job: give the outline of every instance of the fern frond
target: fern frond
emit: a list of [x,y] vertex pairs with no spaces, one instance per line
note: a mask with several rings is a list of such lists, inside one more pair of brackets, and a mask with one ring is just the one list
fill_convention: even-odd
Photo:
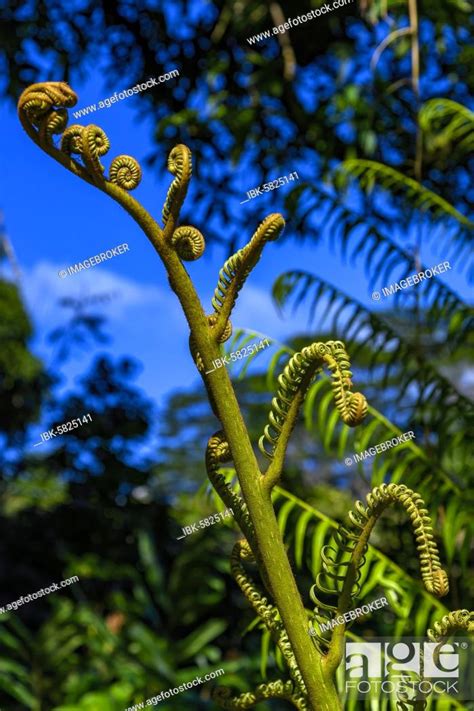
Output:
[[408,177],[392,167],[374,161],[358,159],[350,159],[343,162],[336,170],[336,179],[340,177],[351,178],[357,181],[362,190],[368,193],[376,186],[391,194],[401,198],[410,208],[427,213],[439,220],[451,218],[470,230],[474,230],[474,223],[466,217],[447,201],[412,178]]
[[474,633],[474,612],[464,609],[449,612],[440,620],[435,622],[432,629],[428,629],[427,635],[431,642],[439,642],[449,637],[459,631]]
[[[446,501],[449,496],[453,502],[461,500],[468,485],[465,480],[442,465],[439,459],[428,456],[427,451],[412,438],[382,453],[376,453],[371,460],[370,470],[372,486],[381,485],[389,474],[392,483],[404,483],[411,487],[434,495],[433,506]],[[303,413],[306,429],[314,434],[316,422],[326,421],[326,427],[321,440],[325,450],[342,461],[346,454],[352,454],[356,451],[364,451],[380,443],[402,435],[403,431],[373,406],[368,406],[368,417],[357,427],[357,432],[341,423],[338,427],[332,418],[329,423],[326,416],[327,406],[333,398],[329,380],[326,376],[322,376],[309,387],[306,394]],[[273,354],[266,370],[267,389],[274,390],[281,362],[295,354],[295,350],[282,342],[273,340],[272,344]],[[447,558],[451,561],[456,549],[453,544],[460,529],[465,530],[470,518],[460,512],[455,515],[445,517],[443,528]],[[246,342],[260,338],[268,338],[265,334],[241,328],[235,330],[230,350],[242,347]],[[357,353],[360,344],[352,342],[350,352]],[[456,410],[456,419],[462,414]],[[459,470],[458,461],[454,470]],[[398,345],[394,350],[400,352]],[[455,439],[451,444],[456,445]]]
[[[342,258],[354,265],[363,259],[366,274],[372,289],[378,286],[385,286],[396,279],[405,278],[417,270],[414,255],[403,248],[393,237],[397,234],[402,242],[410,236],[409,219],[399,211],[395,219],[385,212],[382,216],[376,210],[361,211],[354,208],[354,201],[347,202],[343,193],[334,193],[318,185],[302,183],[289,193],[285,201],[285,209],[295,217],[292,225],[301,239],[311,239],[318,242],[325,236],[331,246],[339,248]],[[442,223],[438,227],[428,224],[423,236],[423,244],[431,243],[437,253],[449,260],[451,265],[469,272],[472,259],[472,247],[465,238],[469,231],[463,226],[447,230]],[[448,298],[450,290],[440,280],[430,279],[422,295],[424,307],[431,306],[436,307],[439,300]]]
[[188,147],[183,144],[178,144],[170,152],[167,163],[167,168],[174,178],[168,190],[162,212],[163,227],[167,230],[167,235],[171,233],[178,219],[181,208],[187,193],[188,188],[192,173],[192,159],[191,152]]
[[258,616],[264,623],[270,632],[280,632],[281,626],[277,609],[269,603],[263,592],[244,570],[242,560],[246,560],[250,562],[254,562],[254,557],[247,540],[240,540],[235,543],[232,551],[231,560],[231,573],[246,598],[255,611]]
[[221,708],[232,711],[237,711],[252,708],[259,702],[270,699],[283,699],[291,703],[294,707],[300,711],[310,711],[310,707],[305,700],[294,695],[292,681],[287,681],[278,680],[276,681],[258,685],[254,691],[250,692],[246,692],[237,696],[232,696],[232,690],[227,687],[218,687],[212,693],[212,698]]
[[[386,508],[393,504],[400,504],[408,513],[415,537],[420,563],[421,575],[426,591],[437,597],[446,596],[449,590],[447,574],[441,567],[438,550],[434,538],[430,519],[423,500],[418,494],[404,485],[385,484],[375,488],[366,496],[367,506],[357,500],[354,511],[349,512],[346,523],[340,525],[330,545],[324,547],[322,551],[322,572],[318,574],[310,594],[316,605],[316,616],[320,619],[330,613],[341,615],[348,611],[360,593],[361,569],[364,565],[370,536],[375,525]],[[337,596],[337,604],[328,604],[323,602],[318,598],[318,593],[331,596]]]
[[332,379],[331,383],[336,407],[343,422],[352,427],[358,425],[367,413],[367,402],[362,394],[351,392],[352,384],[349,358],[341,341],[330,341],[326,343],[314,343],[292,356],[278,379],[279,386],[276,397],[273,398],[268,423],[264,429],[264,434],[260,437],[259,444],[260,451],[272,461],[263,478],[264,484],[269,488],[275,484],[281,472],[287,443],[295,424],[299,410],[311,381],[326,366],[331,373]]
[[465,106],[455,101],[442,97],[437,97],[426,102],[421,108],[419,114],[419,124],[429,140],[428,147],[432,150],[438,150],[444,148],[456,147],[467,153],[474,151],[474,113]]
[[[370,543],[364,556],[366,560],[361,572],[359,583],[361,587],[360,598],[365,601],[373,599],[375,590],[379,591],[374,597],[379,597],[381,589],[386,596],[390,605],[390,612],[395,618],[396,635],[407,635],[425,636],[427,623],[433,625],[435,620],[449,612],[442,602],[426,590],[421,581],[413,577]],[[327,540],[331,544],[330,538],[338,529],[338,523],[320,511],[308,502],[300,499],[290,492],[276,486],[272,493],[272,498],[277,514],[281,534],[287,545],[296,569],[310,575],[315,579],[322,568],[321,550]],[[346,629],[346,634],[358,642],[358,638]],[[308,610],[308,621],[315,615]],[[326,650],[329,641],[325,640],[325,646],[322,651]],[[312,634],[310,626],[307,634]],[[327,615],[321,621],[327,621]],[[318,627],[315,622],[313,629]]]
[[209,440],[206,451],[206,468],[209,479],[222,500],[228,507],[232,509],[234,517],[245,536],[252,542],[254,539],[254,531],[245,502],[232,488],[219,471],[220,465],[231,460],[231,454],[229,446],[224,434],[221,430],[212,435]]
[[[431,521],[420,496],[403,485],[385,484],[374,489],[367,496],[367,507],[357,500],[354,511],[350,511],[347,518],[347,523],[339,526],[331,545],[325,546],[322,552],[322,570],[311,589],[310,594],[315,606],[315,619],[319,624],[324,617],[328,624],[330,613],[334,613],[342,624],[330,625],[331,631],[321,629],[316,639],[321,649],[327,648],[326,666],[329,672],[334,673],[340,663],[343,652],[343,645],[346,623],[343,616],[351,607],[355,598],[360,594],[361,569],[365,563],[370,535],[381,514],[391,504],[398,503],[402,505],[409,515],[413,530],[420,562],[421,577],[427,591],[437,597],[445,596],[449,590],[448,576],[441,566],[437,548],[432,532]],[[319,594],[337,597],[337,604],[327,604],[319,599]]]
[[[434,626],[436,620],[447,614],[448,610],[441,601],[428,592],[420,580],[414,578],[390,558],[370,543],[365,554],[366,561],[361,571],[360,583],[361,587],[360,597],[364,600],[373,600],[375,590],[384,592],[388,600],[396,623],[396,635],[425,636],[427,625]],[[272,501],[276,512],[280,530],[296,570],[315,578],[321,570],[321,550],[327,540],[330,544],[330,539],[338,529],[339,523],[320,511],[308,501],[304,501],[285,489],[276,485],[272,491]],[[235,476],[235,471],[230,468],[224,472],[226,480],[231,481]],[[310,634],[310,619],[314,619],[314,614],[308,608],[308,634]],[[346,635],[355,641],[361,641],[350,630],[346,630]],[[279,646],[275,643],[274,653],[278,654]],[[216,494],[213,490],[210,495],[215,498]],[[255,623],[261,619],[257,617]],[[342,682],[341,694],[344,686]]]
[[305,696],[306,688],[287,635],[276,608],[270,604],[260,588],[247,574],[242,564],[242,560],[254,561],[254,557],[247,540],[238,540],[234,546],[231,557],[231,572],[242,592],[267,628],[286,662],[290,676],[299,694]]
[[[433,416],[442,416],[446,425],[446,416],[451,422],[460,417],[464,418],[472,409],[472,403],[454,387],[433,363],[420,359],[417,349],[378,312],[372,312],[363,304],[321,278],[302,270],[295,270],[281,274],[273,285],[273,297],[279,307],[292,304],[294,309],[305,301],[309,302],[309,323],[313,321],[317,308],[324,305],[323,323],[328,320],[331,333],[345,335],[354,358],[369,339],[373,344],[373,354],[369,367],[371,372],[381,378],[383,384],[396,382],[400,398],[404,397],[409,388],[416,386],[417,402],[419,407],[431,406]],[[459,335],[452,335],[454,344],[463,344],[472,328],[472,310],[465,305],[458,313],[451,316],[461,319],[462,325],[458,326]],[[364,340],[356,338],[359,333],[364,333]],[[400,369],[399,362],[404,362],[404,368]]]
[[262,251],[266,242],[276,240],[286,224],[281,214],[276,213],[268,216],[259,226],[249,242],[227,260],[219,273],[218,283],[211,302],[216,315],[216,324],[214,328],[218,339],[221,335],[229,318],[240,291],[247,277],[259,260]]

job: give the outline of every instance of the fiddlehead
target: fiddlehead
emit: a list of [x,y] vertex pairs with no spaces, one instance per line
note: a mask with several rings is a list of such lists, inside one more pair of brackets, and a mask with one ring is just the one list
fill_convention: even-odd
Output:
[[167,168],[174,178],[168,190],[162,213],[163,228],[165,228],[170,224],[174,225],[178,219],[181,208],[187,193],[188,187],[192,173],[192,157],[191,152],[188,147],[182,144],[178,144],[172,150],[169,155],[167,163]]
[[245,536],[251,541],[254,539],[254,532],[252,524],[249,517],[246,504],[240,496],[234,492],[231,485],[226,482],[225,478],[219,471],[220,465],[232,459],[229,445],[222,431],[218,431],[213,435],[209,439],[206,451],[206,468],[209,479],[222,500],[225,504],[233,510],[234,517]]
[[83,126],[75,124],[65,129],[61,139],[60,147],[63,152],[68,155],[76,154],[81,155],[83,152],[82,136],[83,138]]
[[139,163],[132,157],[127,155],[120,155],[112,160],[109,171],[109,180],[125,190],[132,190],[136,188],[141,181],[142,173]]
[[110,142],[106,134],[100,127],[91,124],[83,128],[81,145],[82,151],[81,155],[88,170],[96,183],[104,179],[103,174],[105,169],[100,161],[100,157],[104,156],[110,148]]
[[281,623],[278,618],[278,612],[276,608],[270,604],[257,585],[246,572],[242,564],[242,560],[246,560],[249,562],[254,562],[254,557],[247,540],[239,540],[234,545],[231,556],[231,573],[246,598],[258,616],[264,623],[269,631],[279,633],[281,629]]
[[[443,642],[457,632],[461,631],[470,633],[474,632],[474,612],[464,609],[450,612],[440,620],[434,623],[434,628],[427,631],[427,636],[430,641],[435,644]],[[431,689],[424,694],[424,698],[410,699],[408,692],[402,689],[397,693],[397,711],[410,711],[410,709],[422,710],[427,708],[427,699],[431,694]],[[439,655],[440,651],[435,648],[432,653],[435,659]],[[416,679],[418,684],[422,681],[424,677],[417,674]],[[413,680],[408,677],[408,684],[411,689]],[[423,651],[421,651],[421,661],[423,658]],[[417,692],[420,693],[420,687]]]
[[61,134],[67,126],[68,116],[66,109],[59,109],[56,111],[52,111],[41,124],[39,130],[39,141],[43,147],[53,146],[53,134]]
[[232,696],[232,690],[227,687],[218,687],[212,691],[212,698],[221,708],[232,711],[237,711],[252,708],[258,703],[265,700],[276,698],[287,700],[299,711],[310,711],[310,707],[304,699],[297,697],[293,694],[293,686],[291,681],[286,681],[278,680],[276,681],[258,685],[254,691],[243,693],[237,696]]
[[[104,167],[99,159],[110,150],[110,142],[105,132],[99,127],[92,124],[85,126],[75,124],[67,128],[68,115],[67,109],[77,104],[77,95],[65,82],[46,82],[28,87],[21,95],[18,104],[20,121],[30,137],[45,151],[77,175],[101,188],[109,182],[127,191],[132,190],[138,185],[141,179],[141,169],[139,164],[132,156],[120,155],[112,160],[108,181],[104,174]],[[53,135],[63,133],[58,147],[54,146]],[[83,163],[73,159],[73,155],[79,156]]]
[[464,609],[453,611],[442,617],[442,619],[434,623],[433,628],[427,631],[427,637],[432,642],[439,642],[449,637],[459,631],[474,633],[474,612]]
[[197,259],[203,254],[205,247],[205,241],[203,236],[199,230],[191,226],[179,226],[174,232],[171,238],[171,243],[180,258],[187,261],[193,261]]
[[331,385],[333,392],[336,406],[344,423],[349,426],[354,427],[361,423],[367,413],[367,402],[364,396],[359,393],[351,393],[350,389],[352,386],[352,373],[350,369],[350,362],[344,344],[340,341],[334,341],[326,344],[330,351],[332,358],[326,359],[326,364],[331,373],[332,380]]
[[218,282],[212,301],[212,305],[217,316],[217,337],[223,331],[228,320],[239,293],[249,273],[257,263],[266,242],[276,240],[286,224],[283,218],[279,213],[268,215],[259,226],[250,240],[246,245],[227,260],[219,273]]
[[367,499],[368,506],[367,511],[375,523],[383,511],[392,503],[398,503],[402,505],[408,514],[412,525],[420,561],[420,569],[423,582],[427,591],[437,597],[443,597],[449,593],[449,584],[446,572],[441,567],[437,546],[434,537],[430,518],[424,502],[420,495],[403,485],[389,484],[374,488],[372,492],[368,494]]
[[[48,143],[52,138],[52,134],[61,132],[67,123],[67,113],[65,109],[74,106],[77,102],[77,94],[64,82],[45,82],[32,85],[23,91],[18,102],[18,114],[23,127],[34,141],[46,148]],[[57,111],[52,107],[58,107]]]
[[313,343],[292,356],[278,379],[278,394],[273,398],[269,415],[269,422],[264,429],[264,433],[259,440],[259,449],[271,461],[279,454],[273,467],[272,464],[264,477],[269,488],[274,485],[280,474],[287,442],[295,425],[298,412],[312,379],[326,366],[331,373],[332,379],[331,383],[336,407],[344,423],[350,426],[355,426],[361,422],[367,411],[367,404],[364,396],[359,393],[352,393],[350,363],[343,344],[337,341],[325,343]]
[[[354,511],[349,511],[347,523],[339,526],[330,545],[324,547],[322,553],[322,573],[319,573],[311,590],[311,598],[316,603],[315,620],[327,624],[330,616],[345,614],[360,591],[359,580],[364,563],[370,535],[378,519],[385,509],[392,504],[401,504],[409,516],[413,530],[420,561],[421,576],[427,591],[437,597],[442,597],[448,593],[449,587],[446,572],[441,568],[439,556],[432,529],[431,522],[423,501],[417,493],[409,489],[404,485],[384,484],[375,488],[366,496],[367,506],[357,500]],[[315,627],[317,645],[322,649],[326,649],[329,643],[328,636],[318,633]],[[318,599],[318,593],[338,597],[337,604],[327,604]]]

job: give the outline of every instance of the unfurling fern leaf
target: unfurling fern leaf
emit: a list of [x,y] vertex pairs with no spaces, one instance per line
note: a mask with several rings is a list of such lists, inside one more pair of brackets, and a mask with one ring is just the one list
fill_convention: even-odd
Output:
[[[399,503],[407,511],[414,531],[420,562],[421,576],[427,591],[437,597],[444,597],[449,591],[448,575],[441,567],[437,546],[434,540],[430,518],[421,497],[415,492],[403,485],[385,484],[373,489],[367,496],[367,506],[358,500],[355,505],[355,511],[350,511],[347,518],[347,523],[340,525],[330,545],[324,546],[321,552],[322,562],[322,570],[311,590],[311,597],[316,604],[315,615],[317,623],[328,623],[329,615],[342,615],[349,610],[360,591],[361,569],[364,565],[369,540],[372,530],[385,509],[392,504]],[[323,649],[329,645],[327,636],[317,633],[316,638]],[[319,599],[319,594],[337,597],[337,603],[329,604]]]
[[427,634],[428,638],[433,642],[439,642],[447,638],[458,631],[462,631],[474,633],[474,612],[464,609],[451,612],[444,616],[441,620],[434,623],[433,629],[428,629]]
[[314,343],[292,356],[278,379],[278,394],[273,398],[268,422],[259,441],[259,449],[272,462],[263,478],[269,489],[274,485],[280,476],[287,444],[295,424],[299,410],[311,381],[325,366],[331,373],[332,379],[331,383],[336,407],[343,422],[351,426],[357,426],[364,418],[367,411],[367,403],[363,394],[351,392],[352,384],[349,358],[341,341],[329,341],[325,343]]

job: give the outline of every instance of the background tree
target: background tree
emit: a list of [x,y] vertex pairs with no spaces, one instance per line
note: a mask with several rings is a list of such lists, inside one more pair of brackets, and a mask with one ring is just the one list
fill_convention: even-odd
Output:
[[[351,5],[318,22],[316,34],[311,22],[288,34],[294,67],[276,38],[252,47],[246,38],[275,25],[274,11],[255,3],[214,3],[203,8],[199,3],[182,23],[184,7],[117,4],[113,9],[97,4],[84,6],[72,15],[51,2],[20,8],[4,3],[3,43],[8,95],[14,99],[31,80],[70,77],[73,67],[86,72],[87,59],[101,45],[111,52],[106,72],[112,88],[128,74],[131,84],[156,71],[156,58],[166,70],[179,65],[184,82],[143,97],[139,111],[157,117],[156,136],[161,146],[185,140],[196,154],[198,188],[191,204],[202,206],[200,220],[213,215],[206,238],[225,239],[230,252],[238,245],[243,225],[269,209],[271,196],[249,204],[245,213],[233,207],[243,192],[235,183],[235,164],[252,176],[252,186],[297,168],[304,179],[288,197],[285,212],[290,224],[283,237],[333,243],[336,260],[350,259],[358,275],[364,270],[368,293],[430,263],[433,246],[459,270],[468,267],[465,248],[471,245],[472,228],[468,220],[472,202],[472,160],[468,154],[472,80],[471,17],[467,3],[419,2],[419,92],[412,64],[414,43],[407,31],[381,52],[383,41],[414,24],[408,3],[391,4],[387,14],[377,2],[365,3],[363,19],[358,19]],[[467,309],[460,296],[432,279],[425,288],[397,296],[384,312],[359,302],[310,268],[309,275],[287,275],[278,281],[275,294],[281,304],[304,287],[315,308],[314,327],[293,344],[294,350],[329,333],[351,343],[356,379],[377,411],[354,438],[335,426],[331,437],[320,438],[316,424],[324,418],[324,383],[312,393],[304,416],[309,436],[300,427],[298,462],[292,469],[292,490],[302,470],[306,476],[298,486],[305,502],[313,499],[309,489],[312,456],[325,457],[323,471],[335,488],[327,491],[329,514],[343,516],[337,504],[341,488],[350,486],[358,497],[389,476],[429,490],[439,504],[436,512],[452,583],[448,609],[468,605],[470,512],[469,453],[465,436],[468,412],[466,380]],[[416,442],[351,469],[343,466],[343,457],[382,441],[395,430],[415,429]],[[391,515],[376,542],[401,568],[415,572],[399,514]],[[407,631],[417,627],[432,607],[397,592]],[[293,502],[289,522],[282,513],[281,524],[294,531],[308,511]],[[175,452],[164,448],[156,472],[173,471]],[[267,393],[264,377],[255,378],[255,401],[264,401]],[[281,3],[282,13],[292,17],[307,10],[307,6]],[[151,157],[153,166],[162,174],[164,163],[161,152]],[[362,188],[344,191],[349,176]],[[318,564],[300,554],[302,567]],[[183,423],[177,420],[175,437],[183,436]],[[263,411],[256,406],[252,417],[263,419]],[[364,328],[364,343],[352,335]],[[218,160],[221,171],[211,170]]]

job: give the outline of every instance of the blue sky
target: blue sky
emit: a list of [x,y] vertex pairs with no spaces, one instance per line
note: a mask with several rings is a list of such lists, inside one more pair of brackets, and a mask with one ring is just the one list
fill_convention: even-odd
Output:
[[[1,174],[2,204],[7,232],[13,244],[23,274],[22,289],[36,332],[33,348],[49,363],[53,354],[46,338],[51,330],[66,320],[67,313],[57,305],[61,297],[113,292],[118,295],[101,309],[108,319],[107,330],[112,339],[110,345],[99,349],[117,355],[131,355],[143,364],[138,383],[155,402],[162,405],[164,395],[177,387],[186,388],[197,380],[187,347],[187,328],[174,295],[170,291],[158,256],[134,222],[119,206],[99,191],[79,180],[35,146],[22,130],[13,108],[3,104],[0,113],[3,130],[0,135],[0,146],[4,168]],[[269,291],[273,281],[284,269],[303,268],[322,276],[373,308],[371,289],[360,268],[356,270],[344,265],[326,241],[318,246],[296,244],[288,240],[281,247],[271,242],[242,292],[232,320],[235,326],[245,327],[281,340],[303,328],[306,323],[305,309],[281,319],[271,301]],[[108,135],[112,146],[106,160],[125,152],[141,161],[144,172],[142,182],[134,194],[155,217],[159,217],[171,176],[158,180],[156,172],[146,167],[143,160],[152,150],[152,122],[137,120],[136,107],[141,98],[138,94],[91,115],[89,120],[102,126]],[[189,264],[188,268],[208,309],[218,272],[225,258],[223,249],[212,246],[199,261]],[[58,277],[58,270],[125,242],[129,244],[130,252],[63,280]],[[99,64],[85,83],[75,82],[74,87],[79,96],[78,109],[113,94],[105,86]],[[69,363],[64,374],[70,382],[83,371],[92,354],[82,354]],[[249,205],[238,205],[247,190],[256,185],[243,165],[241,171],[242,197],[236,198],[235,210],[247,210]],[[271,211],[284,211],[284,197],[292,184],[271,192]],[[466,293],[465,278],[453,271],[448,273],[447,283],[461,294]],[[423,259],[426,265],[436,264],[440,259],[425,249]],[[248,238],[257,225],[249,224]],[[117,91],[129,87],[125,79]],[[262,203],[262,219],[268,211]],[[159,85],[150,91],[160,91]]]

